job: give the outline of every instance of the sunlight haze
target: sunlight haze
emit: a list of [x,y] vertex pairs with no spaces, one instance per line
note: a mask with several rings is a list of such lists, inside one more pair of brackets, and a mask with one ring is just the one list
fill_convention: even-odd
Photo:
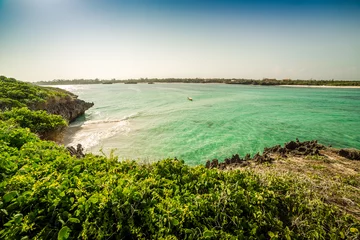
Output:
[[90,0],[0,0],[0,74],[26,81],[34,81],[60,79],[94,78],[109,79],[185,77],[194,78],[251,78],[255,79],[270,78],[360,80],[360,3],[356,1],[320,1],[258,1],[188,1],[140,0],[136,1]]

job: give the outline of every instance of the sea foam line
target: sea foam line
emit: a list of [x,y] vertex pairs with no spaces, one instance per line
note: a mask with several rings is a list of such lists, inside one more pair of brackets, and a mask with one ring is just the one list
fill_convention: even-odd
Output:
[[83,124],[78,132],[76,132],[72,140],[67,146],[76,144],[81,143],[85,151],[90,149],[102,143],[104,140],[120,134],[123,135],[127,135],[131,130],[129,126],[130,124],[128,120],[134,118],[141,113],[135,113],[130,115],[126,116],[121,119],[112,119],[98,120],[88,121]]

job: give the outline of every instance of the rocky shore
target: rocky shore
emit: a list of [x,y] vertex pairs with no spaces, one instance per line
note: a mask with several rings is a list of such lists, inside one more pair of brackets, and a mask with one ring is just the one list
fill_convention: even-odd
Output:
[[48,112],[48,113],[60,115],[70,123],[71,122],[75,121],[76,118],[84,114],[86,110],[92,107],[94,103],[85,102],[85,101],[78,99],[78,96],[70,92],[64,90],[60,90],[66,94],[66,95],[62,97],[55,97],[49,98],[46,102],[34,105],[28,107],[32,110],[44,110]]
[[316,140],[300,142],[297,138],[296,141],[292,141],[285,143],[283,147],[279,145],[274,146],[269,148],[264,148],[263,154],[257,153],[252,157],[248,154],[243,158],[236,154],[229,158],[225,158],[223,162],[221,162],[217,159],[209,160],[205,163],[206,168],[217,168],[221,170],[230,169],[248,166],[252,163],[270,163],[278,159],[284,159],[292,157],[302,157],[302,158],[310,156],[323,156],[325,157],[329,155],[341,157],[351,160],[360,160],[360,151],[356,149],[335,149],[330,146],[326,146],[318,143]]
[[84,149],[81,144],[77,144],[77,147],[76,148],[72,146],[70,146],[66,147],[66,148],[69,152],[71,156],[75,156],[77,158],[81,158],[85,157]]

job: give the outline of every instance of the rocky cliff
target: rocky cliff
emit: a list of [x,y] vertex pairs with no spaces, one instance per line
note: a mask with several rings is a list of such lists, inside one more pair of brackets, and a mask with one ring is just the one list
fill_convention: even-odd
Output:
[[60,115],[70,123],[74,121],[78,117],[84,114],[86,110],[92,107],[94,103],[85,102],[85,101],[78,99],[78,96],[70,92],[63,90],[58,90],[67,94],[67,95],[48,98],[46,102],[34,105],[29,107],[30,109],[35,110],[46,110],[48,113]]

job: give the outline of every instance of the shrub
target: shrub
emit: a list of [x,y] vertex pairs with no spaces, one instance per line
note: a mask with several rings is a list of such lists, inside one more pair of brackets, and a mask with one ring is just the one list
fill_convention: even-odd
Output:
[[49,114],[44,110],[32,111],[25,107],[23,108],[14,108],[8,111],[0,112],[0,120],[7,120],[11,119],[18,124],[23,128],[29,128],[33,132],[38,134],[41,136],[49,132],[58,131],[62,129],[67,126],[67,122],[59,115]]
[[64,97],[69,94],[63,90],[52,88],[46,88],[38,86],[28,83],[22,82],[12,78],[7,78],[3,76],[0,76],[0,110],[10,109],[14,107],[34,106],[39,103],[44,102],[48,99],[53,97],[60,96]]
[[[28,141],[20,146],[11,144],[9,140],[0,141],[1,160],[3,164],[1,169],[3,178],[0,184],[0,239],[36,238],[41,239],[65,238],[104,239],[178,239],[277,239],[325,239],[346,237],[353,238],[359,237],[359,222],[335,208],[324,203],[306,189],[306,185],[295,181],[289,176],[270,176],[265,181],[251,171],[222,171],[206,168],[202,166],[189,167],[181,161],[168,159],[149,165],[142,165],[132,161],[119,162],[116,158],[88,155],[82,159],[77,159],[69,155],[65,148],[48,141],[41,141],[35,136],[27,137],[30,133],[25,131],[21,132]],[[13,128],[7,133],[16,132],[20,128]]]

